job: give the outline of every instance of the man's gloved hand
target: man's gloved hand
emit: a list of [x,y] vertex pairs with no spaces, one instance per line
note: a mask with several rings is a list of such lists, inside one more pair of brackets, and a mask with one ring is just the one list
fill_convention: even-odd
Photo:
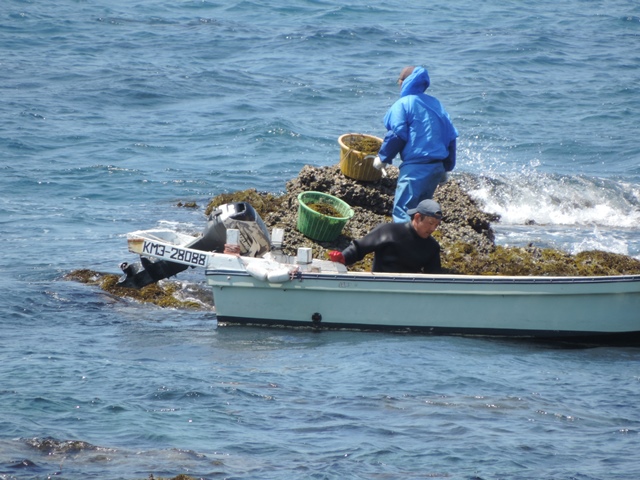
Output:
[[449,172],[445,172],[442,176],[439,182],[440,185],[443,185],[447,183],[450,179],[450,174]]
[[385,168],[386,168],[386,164],[385,164],[380,160],[379,156],[376,155],[373,161],[373,167],[377,169],[377,170],[381,170]]
[[335,262],[340,263],[344,265],[345,263],[345,259],[343,255],[340,251],[334,250],[329,252],[329,259],[333,262]]

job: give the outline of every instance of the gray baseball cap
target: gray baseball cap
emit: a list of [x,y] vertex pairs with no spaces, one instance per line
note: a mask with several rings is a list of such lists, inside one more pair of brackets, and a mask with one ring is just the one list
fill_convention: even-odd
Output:
[[429,216],[441,220],[443,216],[441,209],[439,204],[433,200],[427,199],[420,202],[416,207],[407,211],[408,216],[412,216],[416,213],[419,213],[424,216]]

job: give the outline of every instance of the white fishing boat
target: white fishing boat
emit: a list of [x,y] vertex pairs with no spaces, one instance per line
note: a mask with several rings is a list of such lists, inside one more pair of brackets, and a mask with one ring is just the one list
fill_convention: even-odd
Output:
[[[211,287],[218,323],[234,324],[408,332],[435,334],[473,335],[548,339],[581,340],[596,342],[622,341],[632,343],[640,339],[640,275],[579,277],[433,275],[350,272],[341,264],[314,258],[310,248],[300,248],[296,257],[285,255],[280,250],[283,231],[274,231],[267,252],[257,254],[218,253],[191,248],[200,239],[166,230],[148,230],[128,233],[129,250],[147,260],[142,264],[153,272],[161,261],[185,269],[190,266],[203,268],[207,284]],[[224,240],[218,242],[218,250],[223,245],[245,244],[246,231],[227,227]],[[123,264],[126,275],[122,281],[124,285],[144,273],[144,268]]]

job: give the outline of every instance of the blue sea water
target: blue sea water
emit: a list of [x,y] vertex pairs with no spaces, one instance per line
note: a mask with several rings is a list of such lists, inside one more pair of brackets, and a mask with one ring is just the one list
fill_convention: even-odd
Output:
[[[405,64],[422,64],[430,70],[431,92],[443,102],[460,133],[458,166],[454,174],[486,209],[502,216],[495,228],[500,244],[552,246],[574,252],[596,248],[640,257],[640,3],[625,0],[399,2],[369,3],[328,0],[219,2],[208,0],[167,1],[2,0],[0,16],[0,479],[83,478],[138,479],[188,474],[196,478],[272,479],[417,478],[504,479],[639,479],[640,413],[640,350],[633,348],[575,348],[487,339],[217,327],[213,313],[169,310],[117,300],[93,287],[63,280],[64,274],[80,267],[117,274],[119,262],[136,260],[126,251],[126,232],[163,225],[200,232],[207,200],[219,193],[249,188],[279,193],[304,165],[331,165],[339,161],[338,136],[351,131],[384,136],[381,118],[398,95],[397,74]],[[35,449],[33,440],[88,442],[90,448]],[[197,201],[198,209],[178,208],[176,203]],[[183,278],[197,283],[202,277],[189,271]]]

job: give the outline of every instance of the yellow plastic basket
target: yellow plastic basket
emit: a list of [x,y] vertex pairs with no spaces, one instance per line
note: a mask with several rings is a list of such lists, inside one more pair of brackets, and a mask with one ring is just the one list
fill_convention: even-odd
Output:
[[[310,238],[317,241],[331,241],[337,238],[341,233],[348,220],[354,215],[354,211],[347,203],[340,199],[326,193],[311,191],[299,193],[298,198],[299,203],[297,223],[297,228],[301,233]],[[337,212],[340,216],[331,216],[320,213],[308,206],[314,204],[324,204],[330,207]]]
[[[384,141],[380,138],[365,134],[349,133],[339,137],[338,142],[340,146],[340,168],[343,174],[348,177],[356,180],[367,181],[376,181],[380,179],[382,175],[381,171],[374,168],[372,159],[364,159],[368,155],[376,155]],[[352,146],[360,144],[364,141],[374,147],[369,151],[359,151]]]

